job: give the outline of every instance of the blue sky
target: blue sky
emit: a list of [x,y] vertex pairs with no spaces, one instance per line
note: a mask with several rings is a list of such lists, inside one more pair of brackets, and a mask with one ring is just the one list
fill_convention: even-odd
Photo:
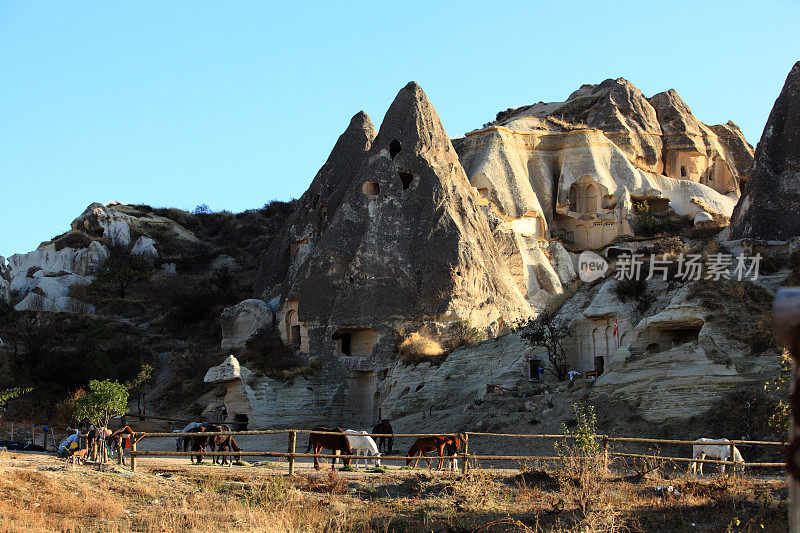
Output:
[[377,127],[396,92],[411,79],[421,84],[436,107],[451,138],[491,121],[498,110],[530,103],[562,100],[583,83],[598,83],[607,78],[627,77],[648,96],[675,87],[701,121],[714,124],[734,119],[754,146],[791,65],[800,58],[800,2],[502,2],[441,2],[303,3],[252,1],[88,2],[0,1],[0,256],[32,250],[41,242],[67,230],[70,222],[91,202],[119,201],[189,209],[206,202],[212,209],[238,211],[301,195],[352,115],[363,108]]

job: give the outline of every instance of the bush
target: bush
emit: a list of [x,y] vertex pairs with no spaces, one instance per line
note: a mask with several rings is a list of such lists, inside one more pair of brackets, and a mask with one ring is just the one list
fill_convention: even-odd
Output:
[[640,202],[635,202],[634,207],[635,221],[642,234],[646,236],[653,236],[659,231],[659,222],[647,202],[642,201]]
[[450,349],[455,349],[462,346],[468,346],[486,339],[486,334],[474,327],[467,321],[463,320],[460,320],[453,323],[449,328],[450,344]]
[[648,282],[644,279],[624,279],[617,281],[614,289],[617,296],[621,301],[626,301],[630,299],[635,299],[637,310],[642,313],[647,310],[653,302],[654,298],[648,291]]
[[414,365],[427,362],[437,366],[443,362],[447,355],[439,342],[420,332],[414,332],[402,339],[398,347],[398,352],[404,365]]

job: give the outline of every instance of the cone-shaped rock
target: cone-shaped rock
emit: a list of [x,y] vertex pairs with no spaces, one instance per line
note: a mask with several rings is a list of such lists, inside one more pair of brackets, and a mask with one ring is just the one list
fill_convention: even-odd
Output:
[[773,107],[756,150],[754,168],[734,211],[731,222],[731,238],[753,238],[769,240],[784,240],[800,235],[800,62],[796,62],[789,74],[783,88]]
[[298,301],[298,318],[310,328],[328,326],[326,339],[311,331],[312,343],[320,349],[339,328],[380,328],[408,321],[468,319],[478,328],[499,320],[508,323],[529,313],[530,309],[494,248],[492,233],[436,112],[420,87],[412,82],[401,90],[390,107],[365,161],[348,187],[343,201],[289,290],[288,299]]
[[293,275],[302,264],[340,206],[348,187],[362,163],[375,137],[376,133],[369,116],[362,111],[353,116],[346,130],[342,133],[325,163],[318,172],[307,191],[298,201],[294,211],[277,238],[273,241],[261,265],[257,283],[257,292],[266,294],[279,287]]

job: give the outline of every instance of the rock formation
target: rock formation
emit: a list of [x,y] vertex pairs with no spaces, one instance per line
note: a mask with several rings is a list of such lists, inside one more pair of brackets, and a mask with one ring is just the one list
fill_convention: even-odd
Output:
[[751,176],[735,209],[731,221],[731,239],[750,238],[769,240],[786,240],[800,234],[800,62],[796,62],[791,70],[769,116],[755,154],[755,163]]
[[221,349],[226,350],[243,347],[251,336],[260,328],[266,324],[272,323],[274,319],[274,310],[264,300],[252,299],[247,299],[234,306],[224,309],[220,319],[222,330],[222,336]]
[[[527,316],[530,308],[495,248],[494,237],[435,110],[419,86],[412,82],[401,90],[387,112],[380,129],[355,173],[337,172],[344,194],[331,199],[329,169],[343,165],[336,159],[364,147],[366,117],[358,114],[339,142],[304,199],[312,211],[326,205],[329,219],[323,227],[310,222],[305,212],[295,217],[287,231],[299,240],[282,250],[271,249],[267,263],[282,255],[295,256],[283,284],[264,282],[266,298],[281,296],[283,303],[278,317],[283,331],[290,342],[308,336],[310,353],[370,356],[394,347],[392,327],[402,324],[422,324],[428,321],[447,323],[462,318],[481,328]],[[343,142],[352,137],[355,128],[358,142]],[[282,271],[286,269],[265,267],[267,271]]]
[[647,203],[652,211],[667,212],[702,223],[729,217],[738,197],[739,181],[744,181],[752,159],[752,150],[734,124],[710,127],[699,122],[673,89],[648,99],[628,81],[621,78],[596,85],[584,85],[564,102],[535,104],[498,114],[498,120],[453,142],[472,184],[482,196],[505,216],[517,220],[534,220],[541,236],[557,237],[579,248],[600,248],[619,235],[634,235],[635,204]]

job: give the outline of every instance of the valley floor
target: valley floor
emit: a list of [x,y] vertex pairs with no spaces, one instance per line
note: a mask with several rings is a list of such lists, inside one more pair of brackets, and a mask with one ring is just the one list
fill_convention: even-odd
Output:
[[550,471],[531,469],[513,470],[475,469],[465,476],[455,473],[399,470],[379,473],[332,471],[326,468],[317,473],[304,463],[292,479],[285,476],[284,464],[266,462],[257,466],[235,467],[190,466],[185,459],[144,459],[136,474],[115,466],[65,468],[64,462],[49,455],[0,452],[0,531],[459,531],[768,531],[786,531],[787,483],[781,478],[723,478],[716,475],[697,480],[678,473],[665,473],[661,476],[626,476],[617,471],[604,480],[585,480],[587,491],[581,491],[581,481],[561,483]]

